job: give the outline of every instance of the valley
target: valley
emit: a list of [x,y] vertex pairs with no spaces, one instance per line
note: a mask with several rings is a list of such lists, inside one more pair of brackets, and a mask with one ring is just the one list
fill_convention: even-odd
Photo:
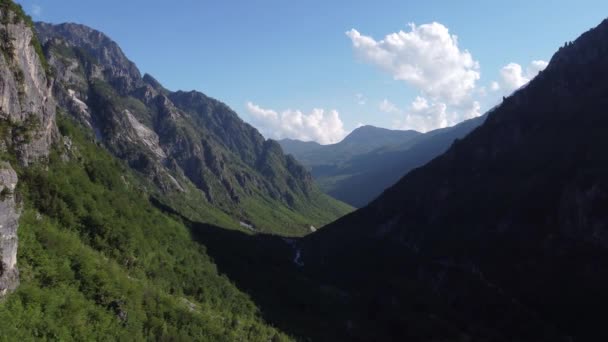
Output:
[[[608,19],[559,48],[545,67],[487,111],[422,133],[414,129],[389,129],[365,125],[348,132],[340,126],[337,140],[313,135],[324,127],[320,108],[312,118],[297,111],[260,110],[269,120],[287,120],[290,131],[299,124],[304,132],[295,138],[273,140],[249,123],[227,104],[198,91],[171,90],[140,69],[107,34],[82,24],[36,22],[12,0],[0,0],[0,299],[0,340],[5,341],[418,341],[592,341],[607,341],[602,310],[608,303],[604,288],[608,285],[608,158],[606,154],[608,117]],[[353,29],[346,35],[376,48],[392,41],[373,41]],[[412,23],[411,31],[388,36],[395,40],[418,32]],[[424,102],[418,109],[442,109]],[[358,93],[358,106],[364,106],[366,97]],[[384,112],[396,114],[397,105]]]

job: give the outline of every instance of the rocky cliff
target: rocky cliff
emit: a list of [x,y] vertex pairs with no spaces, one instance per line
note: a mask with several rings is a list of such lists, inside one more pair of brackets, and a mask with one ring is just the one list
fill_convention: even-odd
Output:
[[16,268],[17,238],[17,228],[19,216],[19,204],[15,194],[18,178],[14,168],[27,166],[47,158],[50,147],[56,136],[55,115],[55,104],[52,94],[52,82],[47,76],[48,69],[39,43],[33,30],[31,19],[24,14],[21,8],[9,2],[1,2],[0,7],[0,46],[2,54],[0,56],[0,148],[1,153],[0,179],[0,296],[15,288],[18,283],[18,272]]
[[19,283],[18,272],[16,265],[17,242],[18,244],[17,233],[18,221],[20,213],[15,199],[14,192],[17,182],[17,177],[16,173],[8,163],[3,162],[0,166],[0,186],[2,190],[0,190],[0,296],[4,296],[7,292],[15,289]]
[[[285,155],[278,144],[267,140],[253,127],[246,123],[227,105],[196,91],[169,91],[150,75],[142,76],[137,68],[124,54],[118,45],[102,33],[78,24],[53,25],[37,22],[36,27],[51,67],[55,72],[54,96],[62,108],[94,132],[98,141],[133,168],[146,176],[164,193],[161,197],[173,196],[190,198],[188,202],[218,209],[233,219],[237,226],[239,221],[252,222],[257,227],[271,231],[268,225],[277,225],[298,234],[308,232],[310,225],[320,226],[346,212],[349,208],[323,195],[315,188],[311,177],[299,163]],[[268,209],[276,205],[287,214]],[[304,218],[308,214],[318,218],[311,220]]]

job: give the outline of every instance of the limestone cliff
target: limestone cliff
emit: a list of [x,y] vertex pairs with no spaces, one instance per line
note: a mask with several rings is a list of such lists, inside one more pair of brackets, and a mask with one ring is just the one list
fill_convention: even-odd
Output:
[[17,237],[17,232],[19,212],[15,198],[14,192],[17,181],[17,176],[15,172],[8,163],[1,163],[0,166],[0,260],[0,296],[2,296],[8,291],[15,289],[19,283],[18,276],[18,271],[16,267]]
[[[239,221],[250,221],[259,227],[276,225],[292,234],[308,233],[310,224],[320,226],[339,216],[332,213],[345,213],[349,209],[326,197],[315,188],[311,176],[299,163],[285,155],[277,143],[266,140],[256,129],[245,122],[227,105],[198,91],[170,91],[149,75],[142,76],[135,64],[128,59],[118,45],[104,34],[82,25],[69,23],[56,25],[36,22],[36,29],[43,44],[45,54],[56,78],[53,94],[60,108],[93,131],[97,140],[114,155],[142,174],[161,190],[163,198],[185,196],[205,207],[211,207],[229,216],[237,226]],[[276,215],[275,205],[281,207],[289,216]],[[326,218],[311,221],[307,216],[321,217],[329,212]],[[272,207],[272,213],[267,215],[259,212]],[[296,225],[288,217],[300,216]]]
[[0,88],[0,259],[0,297],[18,285],[18,271],[16,267],[17,239],[17,229],[19,217],[19,204],[14,193],[19,178],[14,168],[18,166],[27,166],[33,163],[47,158],[52,141],[56,137],[55,114],[55,102],[52,95],[52,82],[47,76],[47,67],[32,25],[31,19],[25,15],[19,7],[11,3],[2,2],[0,6]]

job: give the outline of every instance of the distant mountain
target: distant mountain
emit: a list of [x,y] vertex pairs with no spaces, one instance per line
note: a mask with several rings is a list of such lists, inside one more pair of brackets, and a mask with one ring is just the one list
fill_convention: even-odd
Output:
[[392,130],[370,126],[363,126],[356,129],[347,136],[339,143],[327,145],[321,145],[315,142],[304,142],[296,140],[287,139],[281,140],[279,142],[287,154],[291,154],[308,168],[313,169],[318,166],[323,165],[334,165],[346,162],[352,158],[372,151],[381,147],[402,145],[413,139],[421,133],[412,130],[406,131]]
[[220,225],[241,229],[300,235],[310,232],[310,226],[320,227],[348,211],[349,207],[323,194],[314,186],[310,174],[293,157],[285,155],[277,142],[265,139],[256,129],[243,121],[233,110],[223,103],[196,91],[169,91],[150,75],[141,76],[137,66],[125,56],[118,45],[102,33],[81,25],[36,23],[36,29],[47,53],[48,62],[56,72],[54,95],[61,107],[95,133],[97,140],[116,156],[151,180],[161,192],[157,197],[167,204],[187,212],[188,216]]
[[414,131],[397,131],[368,126],[362,127],[354,131],[341,142],[334,145],[322,145],[282,140],[280,142],[286,152],[292,154],[309,169],[322,190],[334,197],[356,207],[362,207],[370,202],[411,170],[423,165],[442,153],[457,139],[464,137],[485,120],[485,116],[469,120],[449,128],[439,129],[424,134]]
[[373,327],[384,334],[383,339],[371,333],[370,339],[403,341],[460,340],[485,341],[608,341],[604,312],[607,306],[608,268],[608,157],[606,153],[608,120],[608,19],[559,50],[543,72],[489,113],[485,123],[463,138],[456,141],[445,153],[407,175],[368,206],[339,220],[298,244],[299,261],[305,272],[327,286],[335,286],[348,298],[360,300],[360,315],[353,315],[351,335],[360,338]]
[[373,149],[380,147],[398,145],[402,144],[421,134],[422,133],[412,130],[393,130],[366,125],[357,128],[342,140],[339,144],[349,146],[360,150]]
[[278,141],[279,143],[285,152],[285,153],[290,154],[295,156],[299,155],[303,155],[323,148],[323,145],[313,141],[303,141],[295,139],[283,139]]

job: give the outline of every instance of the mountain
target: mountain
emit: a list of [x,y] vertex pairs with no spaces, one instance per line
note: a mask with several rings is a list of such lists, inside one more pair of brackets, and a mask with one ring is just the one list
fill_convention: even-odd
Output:
[[374,150],[381,147],[391,146],[404,144],[421,134],[419,132],[413,131],[408,131],[392,130],[370,126],[363,126],[356,129],[347,136],[339,143],[327,145],[321,145],[315,142],[306,142],[289,139],[284,139],[279,141],[285,152],[292,155],[308,168],[314,170],[314,168],[319,166],[340,164],[346,162],[351,158]]
[[354,336],[372,326],[388,335],[384,340],[435,340],[542,341],[606,341],[608,334],[603,323],[603,312],[608,304],[606,293],[608,278],[605,268],[608,264],[608,158],[604,150],[608,144],[606,107],[608,88],[608,19],[555,53],[546,69],[527,85],[506,99],[490,113],[484,123],[464,138],[457,141],[443,154],[424,166],[411,172],[369,205],[299,242],[299,260],[305,272],[324,284],[334,286],[360,302],[364,314],[351,324]]
[[434,130],[424,134],[413,131],[395,131],[369,126],[362,127],[354,131],[341,142],[334,145],[318,145],[313,149],[306,143],[283,140],[280,142],[286,152],[291,154],[309,169],[322,190],[333,197],[356,207],[362,207],[366,205],[410,171],[425,164],[442,153],[456,140],[464,137],[485,120],[485,116],[468,120],[452,127]]
[[347,212],[351,208],[320,193],[313,184],[311,176],[292,158],[284,155],[278,143],[265,139],[223,103],[196,92],[171,92],[149,76],[141,76],[136,66],[125,57],[119,46],[103,34],[82,25],[33,23],[20,6],[9,0],[0,0],[0,225],[0,340],[72,340],[289,341],[293,339],[267,322],[257,304],[220,271],[202,241],[195,241],[189,222],[204,222],[218,233],[232,231],[249,237],[264,231],[274,234],[302,235]]
[[46,52],[49,65],[56,71],[54,94],[59,106],[95,133],[97,139],[112,153],[153,182],[160,191],[155,197],[166,204],[187,212],[188,217],[238,229],[300,235],[310,232],[310,226],[319,227],[349,211],[349,207],[321,193],[313,184],[311,176],[293,157],[284,155],[279,144],[271,140],[265,140],[257,130],[245,122],[228,106],[199,92],[169,91],[150,75],[141,76],[137,67],[124,54],[118,45],[102,33],[81,25],[36,23],[36,29]]
[[24,14],[20,7],[10,2],[2,1],[0,5],[0,86],[2,92],[0,99],[0,296],[16,288],[19,284],[19,273],[16,266],[18,241],[17,229],[22,210],[17,193],[19,178],[17,172],[20,166],[26,167],[38,162],[42,162],[48,158],[51,145],[59,133],[55,124],[56,106],[51,94],[52,81],[48,76],[48,67],[45,62],[40,44],[33,31],[31,19]]
[[398,145],[405,143],[420,135],[419,132],[411,130],[393,130],[366,125],[357,128],[343,139],[339,144],[344,147],[349,147],[357,150],[358,153],[373,150],[380,147]]
[[302,225],[338,214],[340,204],[319,194],[305,169],[282,151],[277,141],[265,140],[225,105],[198,92],[169,91],[149,75],[142,76],[107,36],[83,26],[38,24],[40,40],[29,17],[10,0],[0,0],[0,313],[1,339],[15,340],[330,341],[606,341],[608,337],[604,324],[608,279],[608,165],[605,109],[608,103],[608,20],[557,51],[544,71],[490,112],[482,124],[452,144],[444,153],[410,172],[368,205],[305,237],[284,237],[276,233],[299,235],[311,229]]
[[293,139],[285,138],[287,139],[282,139],[278,141],[284,151],[289,154],[296,156],[299,156],[310,153],[319,149],[322,149],[324,145],[322,145],[314,141],[304,141]]

